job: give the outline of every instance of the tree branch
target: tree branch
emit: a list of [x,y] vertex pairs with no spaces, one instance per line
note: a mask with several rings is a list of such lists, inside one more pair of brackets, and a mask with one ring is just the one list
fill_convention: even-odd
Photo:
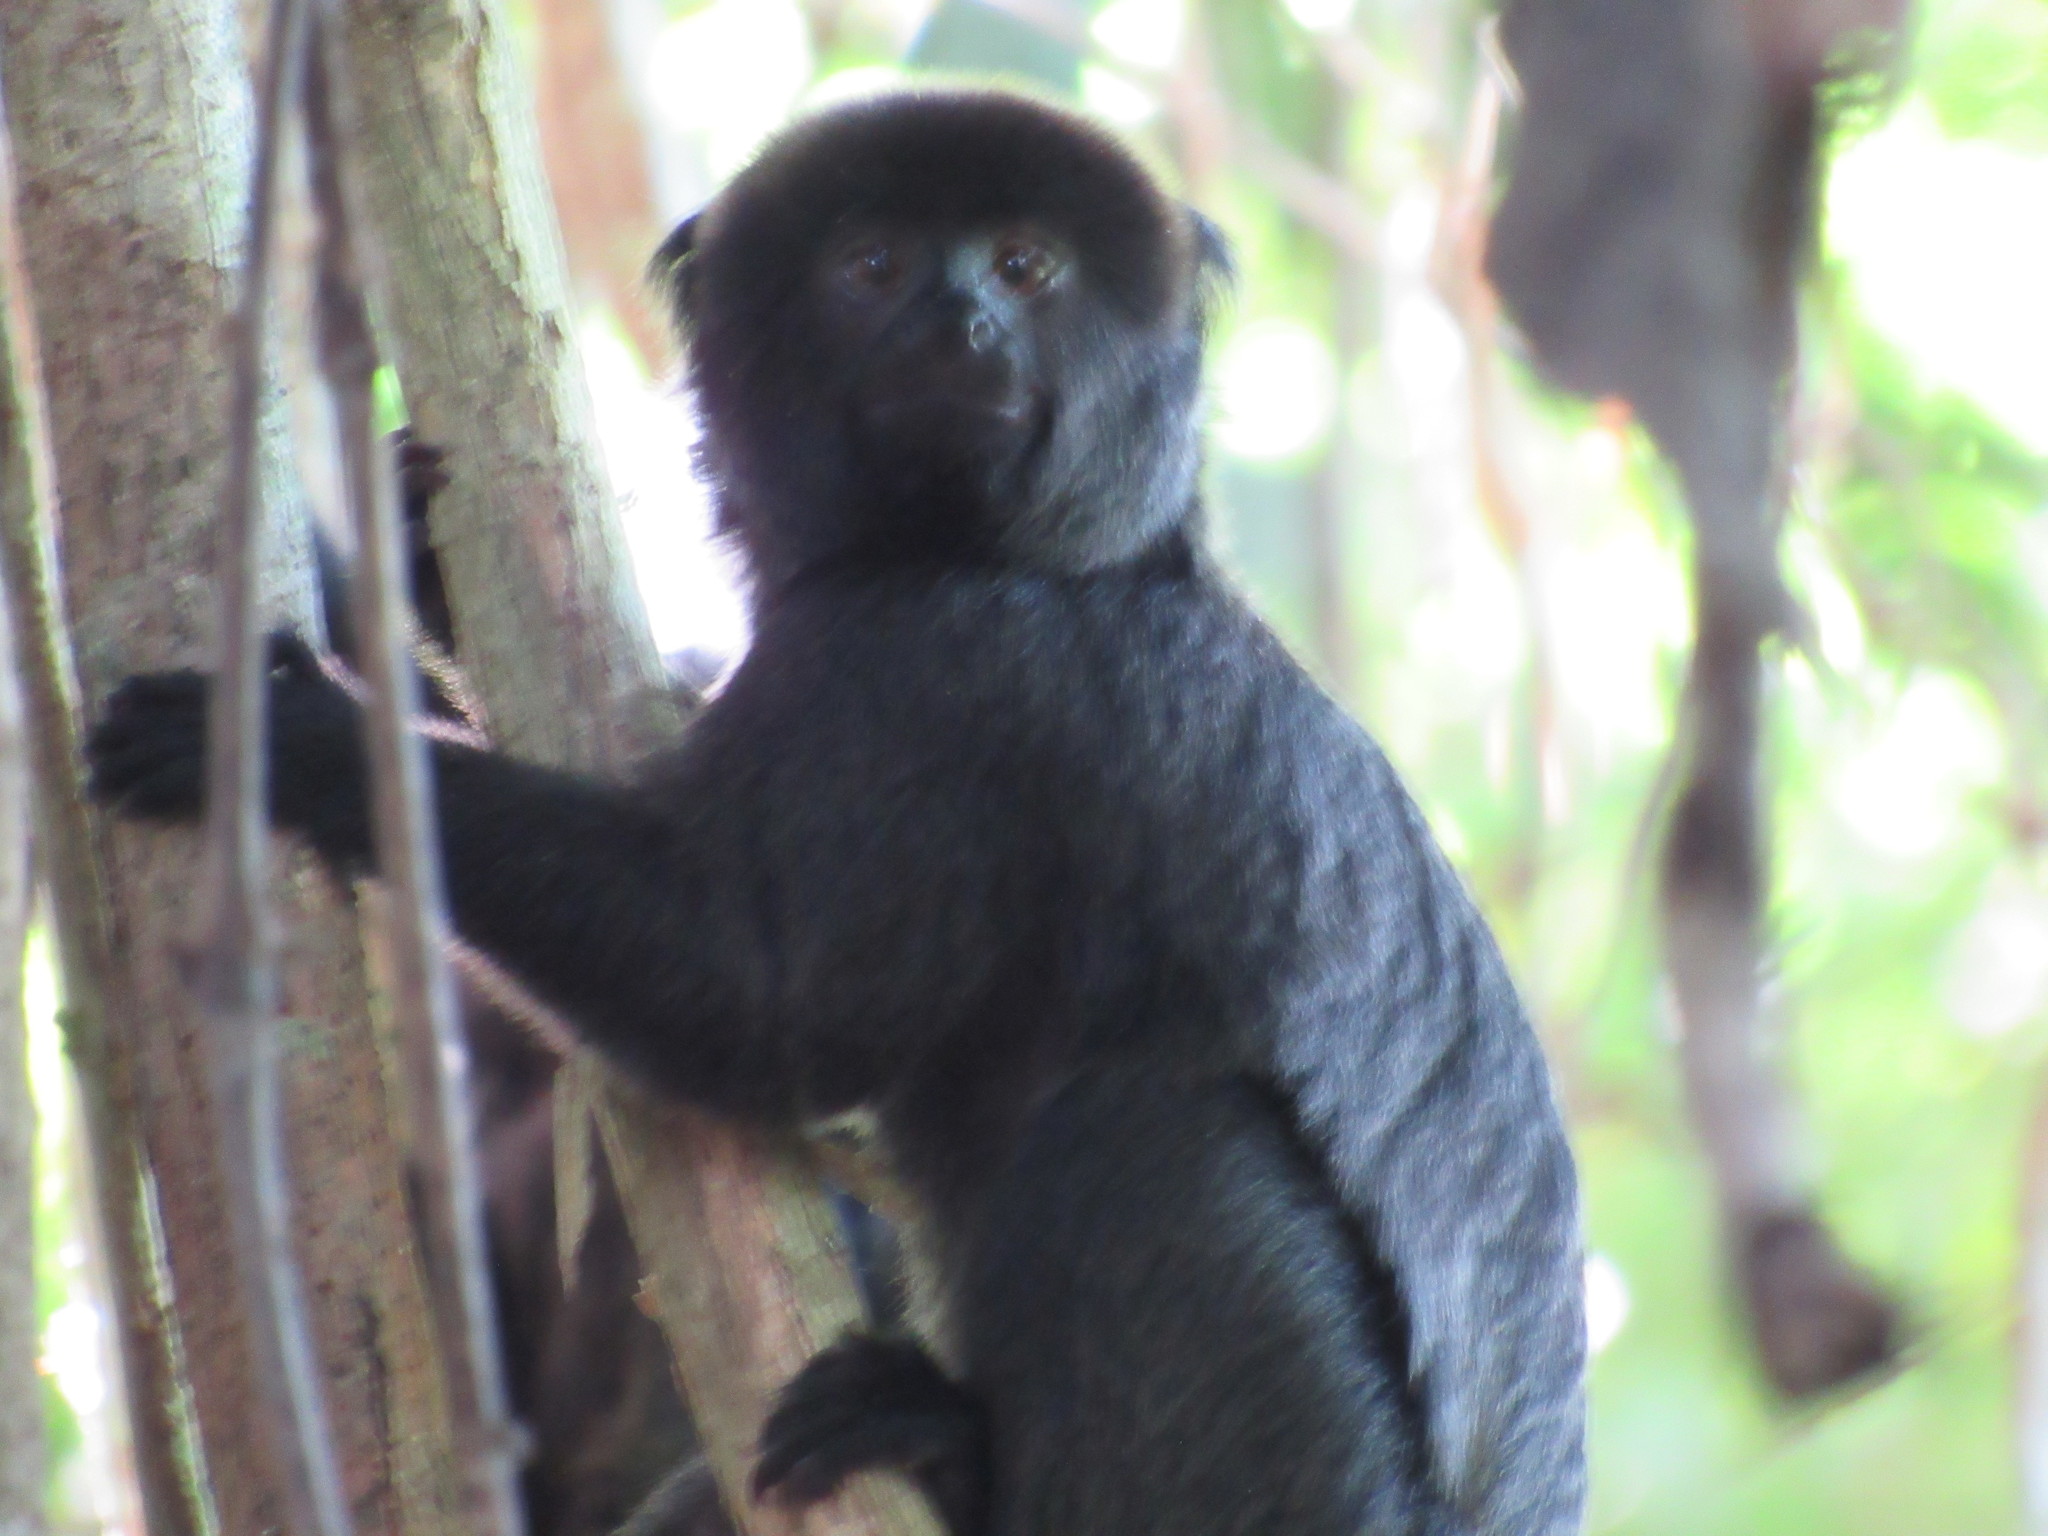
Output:
[[337,17],[329,5],[314,27],[304,100],[310,179],[320,225],[315,286],[319,356],[336,411],[344,495],[356,535],[355,618],[360,663],[369,692],[368,736],[378,868],[390,899],[375,904],[391,976],[387,995],[405,1068],[411,1155],[427,1281],[448,1386],[466,1524],[471,1532],[515,1536],[525,1525],[518,1484],[519,1438],[511,1421],[499,1351],[478,1175],[467,1056],[445,944],[448,925],[424,743],[408,724],[418,709],[418,678],[406,640],[409,610],[392,474],[373,425],[374,342],[362,282],[349,168],[329,79]]

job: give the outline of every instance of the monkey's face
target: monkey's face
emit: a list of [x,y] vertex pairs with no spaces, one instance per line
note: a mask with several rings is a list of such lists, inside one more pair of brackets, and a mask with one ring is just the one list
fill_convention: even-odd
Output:
[[691,377],[706,427],[702,458],[717,487],[722,517],[771,587],[824,563],[910,559],[999,561],[1074,572],[1138,556],[1192,516],[1198,452],[1195,418],[1206,293],[1227,262],[1212,230],[1163,195],[1127,152],[1078,119],[1017,98],[983,93],[893,97],[840,108],[795,126],[663,248],[692,358]]
[[814,277],[822,341],[846,371],[849,440],[870,474],[900,487],[943,479],[956,496],[979,500],[1005,491],[1050,432],[1058,382],[1045,341],[1070,324],[1072,256],[1054,237],[1029,224],[968,230],[885,226],[860,230],[828,251]]

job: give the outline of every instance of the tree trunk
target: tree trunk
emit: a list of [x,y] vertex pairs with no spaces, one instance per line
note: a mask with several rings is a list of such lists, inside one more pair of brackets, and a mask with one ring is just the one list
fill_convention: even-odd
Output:
[[[158,1208],[206,1484],[224,1536],[251,1536],[277,1527],[281,1512],[266,1464],[221,1201],[196,1013],[182,979],[195,841],[187,834],[92,826],[76,800],[76,718],[64,708],[62,621],[68,607],[86,699],[97,700],[126,671],[203,661],[211,654],[213,521],[220,498],[229,401],[223,335],[239,247],[249,145],[247,87],[233,9],[195,1],[0,0],[0,48],[19,169],[21,237],[42,347],[65,562],[42,615],[49,707],[38,716],[45,807],[61,867],[52,870],[71,998],[86,1018],[81,1060],[110,1059],[103,1097],[135,1096]],[[401,1162],[364,1000],[360,953],[349,908],[301,854],[276,883],[293,941],[285,963],[286,1090],[299,1243],[348,1496],[362,1532],[439,1529],[449,1506],[442,1398],[406,1217]],[[310,620],[312,581],[279,410],[267,412],[260,482],[268,511],[271,608],[281,619]],[[101,1173],[134,1156],[132,1147],[95,1147]]]
[[96,1250],[102,1256],[135,1481],[135,1510],[153,1536],[193,1536],[204,1522],[182,1466],[186,1431],[171,1324],[157,1281],[153,1207],[132,1079],[132,1052],[110,1049],[103,982],[112,972],[109,915],[100,894],[100,868],[76,773],[77,689],[57,597],[49,449],[25,287],[25,264],[14,216],[17,201],[11,147],[0,145],[0,282],[4,282],[4,376],[0,376],[0,572],[4,572],[9,644],[24,698],[25,742],[39,789],[40,862],[58,913],[66,1046],[80,1091],[84,1141],[91,1154]]
[[[385,245],[383,306],[405,395],[419,434],[444,448],[454,484],[434,505],[432,534],[448,580],[460,658],[476,684],[498,743],[516,755],[556,765],[615,769],[646,746],[663,724],[658,664],[590,428],[590,403],[573,345],[574,319],[528,100],[500,14],[481,0],[351,0],[347,7],[353,120],[362,136],[367,197]],[[702,1117],[654,1108],[632,1094],[604,1090],[598,1102],[621,1193],[702,1437],[730,1509],[754,1536],[793,1528],[781,1511],[753,1506],[742,1490],[770,1393],[799,1368],[810,1349],[860,1314],[833,1220],[811,1179],[762,1146]],[[806,1528],[929,1533],[930,1516],[902,1484],[865,1477]]]

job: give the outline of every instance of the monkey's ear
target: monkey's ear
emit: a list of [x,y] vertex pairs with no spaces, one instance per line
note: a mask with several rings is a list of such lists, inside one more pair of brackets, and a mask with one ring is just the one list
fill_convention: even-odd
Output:
[[1194,260],[1194,282],[1200,313],[1205,326],[1234,289],[1238,273],[1233,252],[1228,238],[1217,224],[1199,211],[1189,206],[1186,211],[1189,222]]
[[678,326],[687,325],[693,286],[694,248],[701,212],[684,219],[658,246],[647,266],[648,279],[668,293]]
[[1192,228],[1197,270],[1209,281],[1225,288],[1234,285],[1237,275],[1234,254],[1228,237],[1214,221],[1196,209],[1189,207],[1187,211]]

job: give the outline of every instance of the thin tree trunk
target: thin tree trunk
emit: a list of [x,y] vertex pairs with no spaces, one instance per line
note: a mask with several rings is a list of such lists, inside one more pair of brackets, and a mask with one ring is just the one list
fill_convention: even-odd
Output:
[[[227,438],[228,381],[222,330],[232,292],[249,151],[247,83],[233,9],[195,1],[0,0],[0,45],[21,179],[20,227],[40,337],[64,543],[63,587],[42,613],[51,661],[62,668],[61,615],[71,614],[86,699],[98,700],[124,672],[209,659],[214,621],[207,582]],[[359,1530],[396,1532],[436,1529],[448,1506],[442,1397],[406,1219],[401,1166],[365,1000],[353,917],[304,854],[278,883],[292,945],[285,958],[286,1097],[299,1258],[311,1275],[313,1320],[347,1494]],[[46,812],[65,823],[53,884],[74,1001],[87,995],[108,1067],[106,1097],[135,1093],[160,1215],[207,1486],[223,1536],[274,1530],[283,1515],[269,1472],[224,1217],[199,1026],[183,977],[194,844],[189,834],[94,827],[76,802],[76,721],[56,687],[44,745]],[[270,517],[269,610],[308,621],[313,583],[285,457],[281,413],[266,409],[258,476]],[[102,1173],[135,1154],[125,1146],[95,1148]]]
[[30,906],[29,767],[25,722],[4,589],[0,589],[0,1536],[41,1536],[44,1528],[45,1449],[37,1358],[33,1163],[35,1116],[28,1085],[21,968]]
[[[351,117],[364,137],[367,199],[385,246],[383,306],[405,395],[419,434],[445,448],[454,485],[435,502],[433,533],[450,589],[458,647],[505,749],[534,761],[614,769],[644,748],[663,725],[659,669],[592,434],[561,250],[542,173],[533,116],[499,12],[476,0],[350,0],[348,85],[357,98]],[[621,1192],[704,1443],[732,1512],[754,1536],[794,1528],[787,1516],[744,1497],[745,1474],[769,1395],[858,1309],[830,1213],[810,1180],[764,1147],[702,1117],[652,1107],[634,1095],[608,1090],[597,1097]],[[929,1514],[901,1483],[865,1477],[805,1528],[897,1533],[934,1530]]]
[[[501,15],[477,0],[350,0],[344,11],[351,117],[361,138],[366,200],[384,259],[371,267],[401,384],[417,432],[445,450],[453,484],[435,499],[433,533],[448,585],[458,650],[491,715],[491,733],[509,752],[540,761],[594,769],[632,757],[651,739],[662,679],[592,434],[590,402],[574,348],[575,316],[540,160],[532,108]],[[536,634],[550,635],[548,665],[537,665]],[[555,637],[562,623],[597,626],[593,633]]]
[[52,471],[25,279],[26,266],[15,218],[17,187],[10,143],[0,145],[0,283],[4,283],[4,376],[0,376],[0,571],[4,571],[9,643],[23,692],[41,838],[41,863],[57,915],[65,1046],[77,1081],[86,1145],[92,1170],[96,1245],[113,1314],[119,1379],[139,1513],[151,1536],[193,1536],[204,1524],[197,1493],[183,1467],[190,1428],[177,1370],[175,1327],[161,1293],[152,1234],[156,1221],[133,1077],[133,1052],[113,1040],[106,993],[115,973],[109,913],[102,894],[102,865],[82,801],[77,770],[77,686],[57,588]]

